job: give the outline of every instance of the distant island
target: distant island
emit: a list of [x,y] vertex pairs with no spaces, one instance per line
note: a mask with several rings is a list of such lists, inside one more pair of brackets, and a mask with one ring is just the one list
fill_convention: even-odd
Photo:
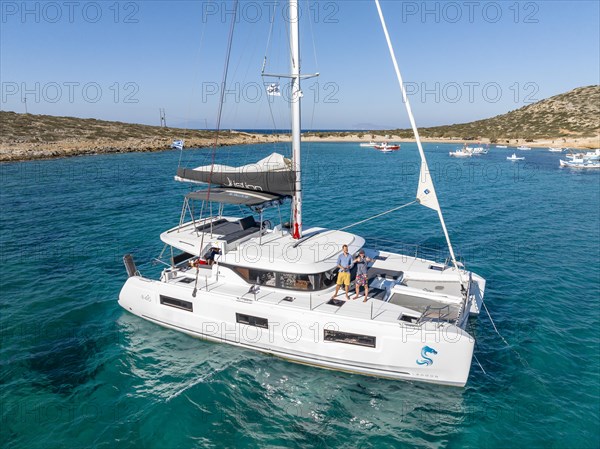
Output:
[[[174,139],[184,139],[187,148],[209,147],[215,143],[215,131],[208,131],[161,127],[90,119],[27,114],[0,111],[0,161],[18,161],[83,155],[143,151],[159,151],[168,149]],[[596,85],[574,89],[570,91],[495,117],[464,124],[457,124],[418,129],[424,141],[456,143],[470,141],[516,145],[526,143],[530,146],[556,146],[574,148],[600,148],[600,86]],[[393,140],[398,141],[414,141],[410,128],[389,130],[338,132],[304,132],[303,137],[304,141],[323,142],[343,141],[352,142]],[[285,141],[288,137],[283,135],[250,133],[240,131],[229,130],[220,132],[218,145],[233,145]]]

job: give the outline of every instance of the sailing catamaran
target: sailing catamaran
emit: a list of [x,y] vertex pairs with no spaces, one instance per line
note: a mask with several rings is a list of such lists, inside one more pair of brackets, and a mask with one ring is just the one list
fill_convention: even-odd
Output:
[[[421,158],[421,168],[415,202],[437,211],[451,257],[440,261],[428,260],[415,253],[410,255],[398,254],[367,245],[365,238],[342,229],[332,230],[304,224],[302,218],[302,181],[300,123],[301,80],[307,76],[300,72],[298,20],[290,20],[290,63],[292,134],[292,160],[275,153],[255,164],[239,167],[215,165],[178,169],[176,181],[208,185],[205,189],[193,190],[185,196],[178,225],[162,233],[160,237],[170,251],[168,263],[157,280],[142,277],[129,254],[124,259],[129,276],[119,295],[119,303],[124,309],[149,321],[199,338],[240,346],[312,366],[395,379],[415,380],[463,387],[469,377],[475,340],[465,329],[470,315],[478,315],[483,299],[486,281],[457,262],[448,234],[378,0],[375,1]],[[344,244],[353,256],[363,249],[369,259],[369,301],[345,301],[332,297],[338,271],[337,258]],[[292,222],[274,224],[264,219],[263,212],[269,208],[279,208],[287,200],[291,200]],[[224,215],[224,207],[230,204],[246,206],[253,212],[241,217]],[[289,0],[290,17],[298,17],[298,0]]]

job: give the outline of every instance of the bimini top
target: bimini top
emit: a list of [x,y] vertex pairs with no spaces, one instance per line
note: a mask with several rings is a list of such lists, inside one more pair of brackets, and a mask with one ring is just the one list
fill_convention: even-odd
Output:
[[274,153],[256,163],[237,167],[223,165],[203,166],[192,169],[186,168],[179,168],[175,180],[183,182],[202,183],[208,183],[210,178],[210,184],[225,187],[229,189],[235,189],[265,193],[269,193],[281,196],[293,196],[296,176],[292,162],[278,153]]
[[283,202],[284,197],[267,193],[244,190],[217,188],[212,188],[214,189],[196,191],[188,193],[185,197],[191,200],[208,201],[219,203],[252,206],[256,206],[267,203]]

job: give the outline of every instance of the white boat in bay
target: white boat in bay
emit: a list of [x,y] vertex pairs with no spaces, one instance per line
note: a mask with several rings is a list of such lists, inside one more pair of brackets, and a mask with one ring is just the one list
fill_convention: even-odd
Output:
[[582,168],[586,169],[591,168],[600,168],[600,149],[596,149],[596,150],[589,152],[577,154],[575,155],[571,154],[566,156],[570,160],[566,161],[561,159],[560,162],[560,167],[578,168]]
[[570,161],[560,160],[560,167],[578,168],[587,169],[595,169],[600,168],[600,160],[589,159],[585,158],[578,159],[573,159]]
[[561,148],[555,147],[551,147],[547,149],[551,152],[561,152],[564,150]]
[[509,147],[505,145],[496,145],[496,148],[505,149]]
[[464,147],[456,150],[452,152],[448,152],[450,157],[461,158],[465,158],[472,157],[473,153],[470,148],[465,145]]
[[400,144],[389,144],[385,142],[384,143],[378,144],[374,146],[375,149],[381,151],[379,152],[383,152],[387,153],[400,150]]
[[368,143],[361,143],[360,146],[363,147],[374,147],[378,144],[375,142],[371,141]]
[[[178,224],[162,233],[164,269],[157,280],[141,275],[129,254],[124,258],[129,276],[119,295],[119,304],[127,311],[153,323],[203,339],[230,344],[313,366],[387,378],[429,382],[457,386],[466,385],[472,362],[475,340],[466,330],[470,315],[478,315],[482,304],[486,282],[482,277],[468,270],[456,259],[379,3],[375,1],[421,159],[419,177],[415,176],[416,199],[384,212],[389,213],[413,203],[419,203],[437,213],[447,243],[449,256],[436,260],[419,253],[399,254],[367,241],[364,237],[344,229],[329,229],[303,223],[302,198],[303,187],[300,126],[301,80],[311,76],[300,74],[299,21],[290,20],[289,33],[291,97],[290,108],[292,120],[291,159],[275,153],[257,163],[238,167],[211,164],[194,168],[179,167],[175,180],[204,186],[185,195]],[[339,268],[337,258],[345,244],[353,257],[363,250],[370,259],[368,275],[369,298],[343,301],[343,294],[332,299]],[[291,205],[291,225],[264,220],[264,211],[270,208],[279,209],[289,201]],[[236,216],[223,213],[231,204],[249,208],[247,214]],[[298,18],[298,0],[289,0],[289,16]],[[360,224],[365,221],[362,215],[355,217]]]
[[512,161],[521,161],[526,159],[523,157],[517,157],[515,152],[514,154],[513,152],[512,156],[506,158],[507,160]]
[[526,150],[531,150],[531,147],[525,146],[519,146],[518,145],[517,150],[528,151]]
[[477,146],[479,147],[468,147],[467,149],[475,156],[481,155],[485,155],[489,153],[489,148],[487,147]]

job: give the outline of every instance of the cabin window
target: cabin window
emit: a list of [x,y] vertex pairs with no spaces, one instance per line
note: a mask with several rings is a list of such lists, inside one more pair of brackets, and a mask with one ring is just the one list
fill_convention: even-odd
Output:
[[225,264],[220,265],[226,266],[234,271],[247,282],[250,284],[255,284],[270,287],[293,290],[315,291],[322,290],[329,287],[335,283],[337,272],[337,267],[324,273],[310,274],[299,274],[278,272],[232,266]]
[[268,329],[268,319],[239,313],[236,313],[236,323],[244,324],[261,328]]
[[324,332],[324,342],[338,342],[348,344],[370,347],[375,348],[376,344],[376,337],[345,332],[343,332],[325,329]]
[[188,311],[193,312],[193,304],[190,302],[166,296],[160,295],[160,303],[164,305]]

